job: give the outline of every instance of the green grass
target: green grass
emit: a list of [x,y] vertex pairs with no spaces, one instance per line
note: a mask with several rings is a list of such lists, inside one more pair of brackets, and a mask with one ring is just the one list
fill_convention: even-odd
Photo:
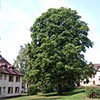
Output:
[[20,97],[5,99],[6,100],[100,100],[100,99],[91,99],[87,98],[85,94],[84,89],[77,89],[73,90],[74,91],[64,93],[64,95],[63,96],[59,96],[55,93],[50,93],[44,94],[38,93],[38,95],[29,96],[25,95],[23,95]]

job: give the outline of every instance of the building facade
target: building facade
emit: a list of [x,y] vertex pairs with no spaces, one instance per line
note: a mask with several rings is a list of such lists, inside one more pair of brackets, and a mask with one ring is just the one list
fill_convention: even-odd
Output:
[[100,64],[94,64],[94,67],[95,71],[93,76],[87,80],[86,79],[79,84],[82,86],[86,86],[95,85],[100,86]]
[[17,96],[21,95],[22,85],[23,74],[22,74],[13,66],[6,60],[0,55],[0,98],[4,97],[8,97]]

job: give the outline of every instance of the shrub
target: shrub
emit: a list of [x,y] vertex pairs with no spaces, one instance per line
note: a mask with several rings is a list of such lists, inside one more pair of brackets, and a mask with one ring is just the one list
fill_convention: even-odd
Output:
[[100,87],[98,88],[97,89],[97,98],[100,98]]
[[53,89],[52,85],[48,84],[44,85],[42,87],[42,93],[48,93],[53,92]]
[[36,85],[29,85],[28,88],[28,95],[33,95],[37,94],[37,89]]
[[92,86],[88,86],[86,87],[85,88],[85,92],[87,97],[92,98],[99,98],[100,96],[100,88]]
[[63,88],[63,92],[69,92],[75,89],[75,88],[74,84],[69,84],[71,85],[67,84],[64,84],[62,88]]

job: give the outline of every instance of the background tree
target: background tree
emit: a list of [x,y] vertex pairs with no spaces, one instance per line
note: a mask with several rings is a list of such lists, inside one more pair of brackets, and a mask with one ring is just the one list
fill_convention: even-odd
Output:
[[17,55],[16,60],[14,60],[14,65],[19,71],[25,75],[27,64],[27,54],[26,53],[27,49],[27,45],[23,45],[25,46],[20,46],[20,51],[19,49],[18,56]]
[[84,58],[84,53],[82,52],[86,52],[86,48],[92,47],[93,43],[91,41],[88,37],[88,33],[89,29],[87,25],[84,21],[81,20],[81,16],[79,16],[75,10],[73,10],[65,8],[61,7],[63,8],[56,9],[52,8],[48,10],[48,11],[44,13],[38,18],[36,20],[30,29],[32,33],[31,36],[32,40],[31,42],[28,46],[27,52],[28,56],[28,62],[27,75],[28,79],[35,83],[36,84],[38,83],[42,85],[50,83],[52,85],[57,87],[58,94],[62,94],[64,85],[65,86],[74,86],[74,84],[79,82],[80,80],[81,79],[89,77],[93,72],[92,67],[87,67],[86,65],[86,61]]

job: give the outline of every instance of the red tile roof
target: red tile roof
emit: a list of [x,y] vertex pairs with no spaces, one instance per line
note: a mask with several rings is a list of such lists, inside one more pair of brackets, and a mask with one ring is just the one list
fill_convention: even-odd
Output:
[[0,65],[5,65],[6,63],[7,66],[11,66],[11,64],[4,58],[0,55]]
[[98,70],[99,67],[100,69],[100,64],[94,64],[94,69],[97,70]]
[[0,73],[8,74],[20,76],[23,76],[23,74],[21,73],[13,66],[6,60],[0,55]]

